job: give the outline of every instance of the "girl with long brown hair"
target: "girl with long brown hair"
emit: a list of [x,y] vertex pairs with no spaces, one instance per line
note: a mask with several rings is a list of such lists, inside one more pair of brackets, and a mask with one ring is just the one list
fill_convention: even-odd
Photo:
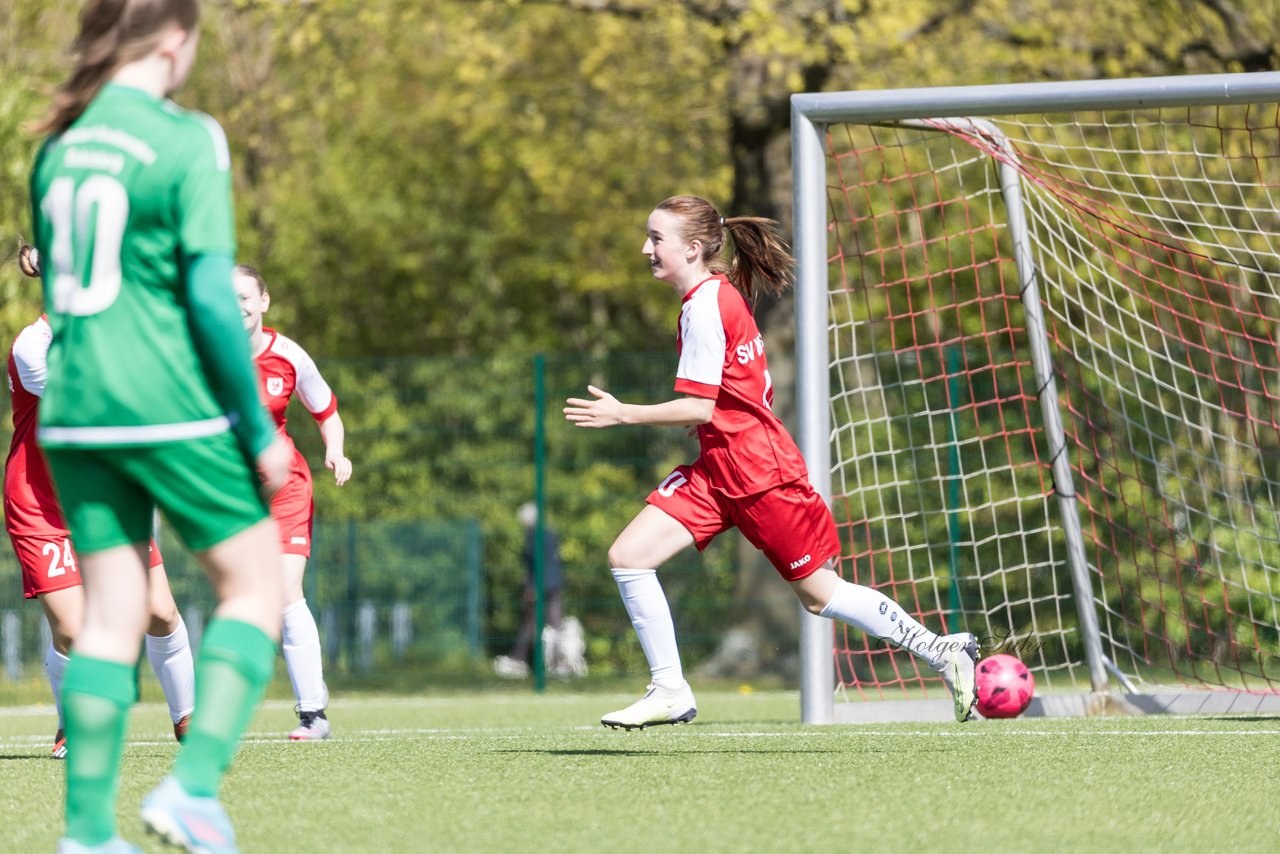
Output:
[[[626,708],[602,716],[603,725],[627,729],[688,722],[697,714],[695,697],[683,674],[671,611],[655,570],[690,544],[702,551],[716,535],[735,527],[769,559],[809,612],[837,620],[908,649],[941,674],[952,693],[956,720],[967,720],[975,701],[974,678],[977,639],[967,632],[939,637],[878,591],[843,580],[834,570],[841,548],[831,511],[809,482],[804,459],[772,409],[773,389],[764,344],[749,305],[760,290],[776,296],[790,285],[793,260],[770,220],[757,217],[724,217],[704,198],[677,195],[660,203],[649,217],[643,250],[655,278],[670,285],[682,299],[677,338],[679,358],[674,389],[681,397],[654,405],[625,404],[604,390],[589,385],[591,399],[569,398],[564,413],[579,428],[604,428],[626,424],[696,427],[702,452],[693,464],[677,466],[647,498],[647,503],[618,537],[608,552],[609,565],[650,667],[651,681],[644,696]],[[723,257],[726,235],[736,249],[730,262]]]

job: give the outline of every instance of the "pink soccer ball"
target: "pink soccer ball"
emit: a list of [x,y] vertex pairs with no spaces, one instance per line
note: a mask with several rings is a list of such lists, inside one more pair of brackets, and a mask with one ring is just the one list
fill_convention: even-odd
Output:
[[976,671],[977,712],[985,718],[1013,718],[1025,711],[1034,694],[1034,678],[1025,665],[1016,657],[1006,654],[998,654],[979,661]]

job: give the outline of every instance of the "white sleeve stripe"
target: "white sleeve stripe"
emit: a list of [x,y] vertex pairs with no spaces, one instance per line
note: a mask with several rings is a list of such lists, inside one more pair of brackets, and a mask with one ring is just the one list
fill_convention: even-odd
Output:
[[676,377],[710,386],[719,386],[722,381],[726,344],[726,339],[718,301],[718,282],[707,282],[684,307],[681,318],[681,332],[682,350]]
[[215,163],[219,171],[228,171],[231,165],[231,161],[227,139],[224,131],[218,122],[208,115],[201,113],[194,114],[209,133],[214,146]]
[[38,397],[42,397],[47,383],[47,354],[51,338],[49,327],[43,321],[27,327],[19,334],[13,346],[13,357],[19,380],[24,389]]
[[295,373],[295,393],[310,413],[320,413],[330,406],[334,394],[321,375],[313,359],[295,342],[277,332],[276,336],[272,344],[272,350],[291,364]]

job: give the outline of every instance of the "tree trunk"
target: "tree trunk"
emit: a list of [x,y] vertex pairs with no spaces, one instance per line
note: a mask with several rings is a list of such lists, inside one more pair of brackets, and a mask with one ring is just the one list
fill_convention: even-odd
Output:
[[[736,550],[738,576],[729,625],[714,655],[699,668],[703,674],[723,677],[746,678],[766,673],[792,677],[798,673],[799,621],[800,607],[790,588],[760,551],[739,535]],[[768,98],[758,62],[738,61],[746,69],[735,76],[733,103],[735,110],[731,123],[734,184],[734,197],[723,214],[764,216],[779,220],[781,234],[790,241],[791,230],[790,133],[789,118],[779,124],[778,117],[790,113],[762,105]],[[774,385],[773,409],[792,433],[796,430],[794,342],[794,297],[790,293],[777,300],[762,296],[755,307],[756,320],[765,339],[769,369]]]

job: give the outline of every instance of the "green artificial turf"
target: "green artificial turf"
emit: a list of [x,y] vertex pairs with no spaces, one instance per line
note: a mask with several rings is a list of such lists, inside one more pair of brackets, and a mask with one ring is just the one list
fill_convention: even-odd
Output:
[[[245,852],[502,852],[1115,851],[1280,851],[1280,717],[1163,717],[806,727],[798,724],[798,696],[790,692],[702,691],[694,724],[628,733],[602,729],[598,716],[635,699],[631,694],[556,693],[529,695],[507,691],[431,697],[338,696],[329,710],[336,737],[322,744],[291,744],[284,739],[294,717],[288,703],[272,700],[256,717],[222,792]],[[62,764],[47,757],[54,722],[49,708],[0,708],[0,815],[5,816],[3,851],[52,851],[61,829]],[[144,704],[134,712],[118,811],[122,835],[149,850],[162,850],[141,835],[137,812],[141,799],[169,767],[176,749],[162,705]]]

